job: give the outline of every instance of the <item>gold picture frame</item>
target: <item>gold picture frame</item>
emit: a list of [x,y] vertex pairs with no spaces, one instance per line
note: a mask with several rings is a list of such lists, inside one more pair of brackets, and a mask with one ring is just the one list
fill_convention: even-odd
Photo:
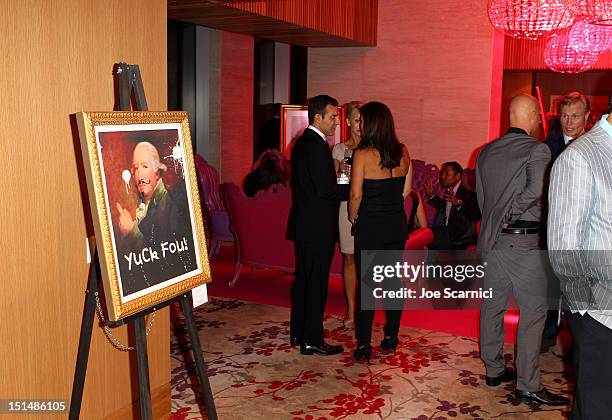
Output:
[[177,296],[211,280],[188,120],[186,112],[79,112],[77,118],[85,172],[108,317],[112,321],[119,320]]
[[[308,127],[308,106],[304,105],[288,105],[282,104],[280,112],[280,148],[282,153],[289,159],[294,141],[303,133],[304,129]],[[335,144],[344,142],[345,123],[344,118],[344,107],[339,106],[338,109],[341,122],[336,129],[334,136],[328,136],[326,139],[331,150]]]

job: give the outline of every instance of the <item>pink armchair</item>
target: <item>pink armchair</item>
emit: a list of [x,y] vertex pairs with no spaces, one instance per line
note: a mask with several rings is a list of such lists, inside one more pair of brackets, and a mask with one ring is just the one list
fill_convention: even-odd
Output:
[[234,237],[230,230],[229,218],[224,206],[220,197],[219,184],[219,176],[217,170],[211,165],[200,155],[196,155],[195,160],[197,173],[202,195],[201,200],[207,211],[209,216],[210,226],[210,245],[209,254],[212,259],[217,253],[222,241],[234,242]]
[[[291,273],[295,271],[294,243],[286,239],[287,225],[291,202],[291,189],[283,186],[275,186],[276,192],[270,191],[261,191],[251,198],[244,195],[239,187],[234,184],[226,183],[224,189],[232,229],[235,235],[237,252],[233,277],[229,285],[233,287],[239,278],[243,264],[256,268],[268,268]],[[430,229],[424,228],[412,232],[406,244],[406,249],[423,249],[433,240],[433,235]],[[341,276],[342,262],[341,256],[337,246],[330,271],[331,276]]]
[[258,192],[254,198],[246,197],[238,186],[228,182],[224,186],[226,201],[230,217],[232,230],[235,234],[237,253],[234,274],[229,286],[234,286],[240,274],[243,265],[259,268],[269,268],[287,272],[293,272],[295,265],[294,249],[293,242],[286,239],[287,223],[291,200],[291,189],[283,186],[276,187],[277,192]]

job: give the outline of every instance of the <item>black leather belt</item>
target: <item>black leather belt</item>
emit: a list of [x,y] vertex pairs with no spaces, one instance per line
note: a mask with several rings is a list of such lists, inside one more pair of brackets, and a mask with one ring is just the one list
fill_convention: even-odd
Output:
[[503,228],[501,229],[501,233],[508,234],[525,234],[523,235],[531,234],[535,234],[539,233],[539,228],[537,227],[521,228],[513,228],[507,227],[509,228]]

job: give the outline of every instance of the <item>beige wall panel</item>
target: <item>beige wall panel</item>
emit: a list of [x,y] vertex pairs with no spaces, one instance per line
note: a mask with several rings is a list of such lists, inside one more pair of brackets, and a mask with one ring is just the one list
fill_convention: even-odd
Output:
[[[494,33],[486,15],[486,3],[481,0],[435,0],[424,2],[414,2],[402,0],[379,0],[378,21],[378,46],[373,48],[329,48],[309,50],[308,96],[327,92],[342,102],[353,100],[378,100],[388,105],[394,114],[398,137],[409,147],[412,157],[439,164],[453,159],[464,165],[469,164],[474,151],[489,139],[489,126],[500,121],[490,121],[490,102],[501,101],[501,73],[494,65],[501,66],[501,60],[494,60],[496,56],[503,57],[503,48],[494,48]],[[499,83],[492,85],[492,75]]]
[[[86,227],[78,174],[80,154],[75,148],[69,116],[75,112],[112,110],[114,102],[112,64],[121,61],[140,64],[150,110],[165,110],[167,97],[166,54],[166,2],[162,0],[98,1],[88,0],[0,1],[2,35],[0,42],[2,112],[0,116],[0,189],[3,193],[0,203],[0,278],[2,289],[0,296],[0,397],[5,398],[44,398],[69,399],[76,356],[88,269],[85,247]],[[81,418],[93,419],[104,417],[131,405],[139,393],[129,374],[130,355],[113,349],[106,340],[101,329],[94,329]],[[152,390],[165,389],[158,413],[169,411],[169,318],[166,310],[159,314],[148,342]],[[126,329],[115,331],[121,339],[126,340]]]

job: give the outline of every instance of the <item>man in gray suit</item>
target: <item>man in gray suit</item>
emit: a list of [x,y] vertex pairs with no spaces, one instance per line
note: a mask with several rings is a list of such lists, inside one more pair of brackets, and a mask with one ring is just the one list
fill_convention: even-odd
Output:
[[[547,310],[547,277],[543,253],[539,249],[539,231],[544,175],[551,156],[548,147],[531,136],[538,129],[540,118],[537,101],[531,96],[522,94],[513,98],[510,104],[510,128],[506,134],[485,146],[478,157],[476,171],[477,193],[482,219],[478,248],[487,264],[483,287],[493,289],[493,297],[484,300],[481,308],[480,331],[481,357],[486,365],[486,385],[494,386],[517,379],[515,394],[519,401],[553,405],[565,405],[570,403],[567,398],[549,392],[540,382],[539,359],[541,337]],[[520,309],[520,317],[517,340],[516,374],[505,366],[503,354],[504,316],[511,290]]]
[[592,130],[567,147],[555,162],[552,171],[549,193],[548,242],[551,262],[557,275],[561,280],[561,289],[572,313],[570,317],[570,329],[573,340],[573,353],[576,383],[572,419],[609,419],[612,406],[612,180],[612,113],[603,116]]

